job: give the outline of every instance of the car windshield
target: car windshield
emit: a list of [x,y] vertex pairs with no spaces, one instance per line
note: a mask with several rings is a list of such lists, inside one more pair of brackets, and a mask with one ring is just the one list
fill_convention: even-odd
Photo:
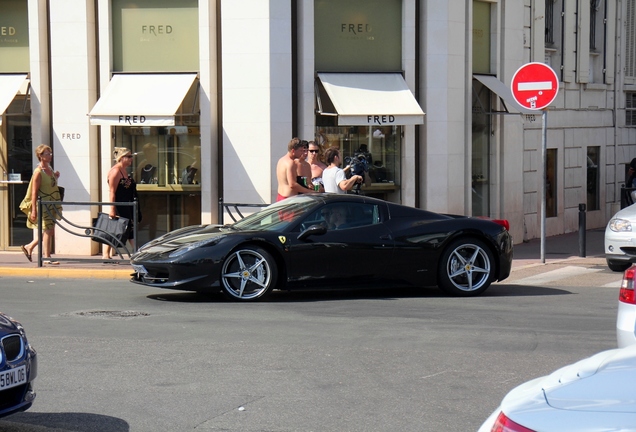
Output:
[[233,224],[232,228],[240,230],[275,231],[283,230],[305,216],[309,211],[317,205],[316,200],[306,197],[295,197],[292,199],[287,199],[271,205],[258,212],[244,218]]

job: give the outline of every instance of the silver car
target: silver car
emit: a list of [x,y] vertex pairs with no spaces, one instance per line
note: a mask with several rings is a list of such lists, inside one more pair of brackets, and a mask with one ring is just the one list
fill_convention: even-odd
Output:
[[635,290],[636,280],[636,264],[625,270],[619,293],[619,299],[617,313],[616,332],[617,330],[617,343],[619,348],[636,345],[636,294]]
[[621,210],[614,215],[606,227],[604,240],[605,254],[608,267],[613,271],[622,272],[631,266],[630,258],[636,260],[636,203]]

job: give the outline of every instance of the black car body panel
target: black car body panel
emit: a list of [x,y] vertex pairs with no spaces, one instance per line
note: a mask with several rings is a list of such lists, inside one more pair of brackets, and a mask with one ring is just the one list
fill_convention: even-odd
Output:
[[37,354],[28,342],[22,325],[6,315],[0,313],[0,418],[29,409],[35,398],[35,393],[32,383],[37,375]]
[[[452,215],[444,215],[357,195],[308,194],[287,199],[264,209],[230,226],[217,226],[213,225],[190,227],[175,231],[145,245],[133,256],[131,262],[136,272],[130,281],[155,287],[194,291],[219,290],[223,264],[233,252],[249,244],[267,252],[275,262],[279,289],[352,286],[384,286],[388,284],[426,286],[437,285],[443,251],[457,239],[475,239],[485,244],[494,258],[492,265],[492,281],[505,279],[510,273],[513,249],[511,235],[500,225],[489,220]],[[348,221],[338,229],[330,225],[332,210],[337,207],[346,208]]]

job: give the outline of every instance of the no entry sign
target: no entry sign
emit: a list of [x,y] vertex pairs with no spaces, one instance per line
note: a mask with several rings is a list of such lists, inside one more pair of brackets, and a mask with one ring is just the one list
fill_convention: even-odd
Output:
[[512,93],[517,102],[524,107],[533,110],[541,110],[547,107],[557,96],[559,85],[557,76],[553,69],[543,63],[533,62],[524,65],[517,70],[513,76],[511,84]]

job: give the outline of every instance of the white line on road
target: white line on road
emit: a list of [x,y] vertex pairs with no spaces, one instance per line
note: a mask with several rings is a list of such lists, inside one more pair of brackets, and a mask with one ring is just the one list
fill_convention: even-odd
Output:
[[529,277],[512,282],[513,284],[520,285],[542,285],[546,283],[575,276],[580,276],[587,273],[594,273],[602,271],[601,269],[592,269],[583,267],[571,266],[567,266],[565,267]]

